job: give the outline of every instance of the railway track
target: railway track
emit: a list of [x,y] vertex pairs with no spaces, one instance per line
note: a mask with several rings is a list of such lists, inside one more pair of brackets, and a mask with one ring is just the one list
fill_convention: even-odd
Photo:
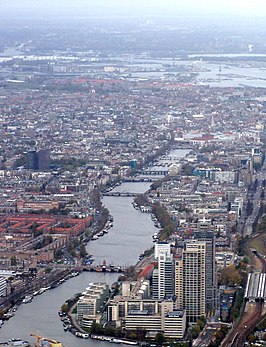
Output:
[[[252,315],[245,325],[244,328],[237,331],[238,335],[235,341],[233,346],[240,347],[242,347],[244,344],[248,335],[253,331],[257,324],[261,321],[263,312],[264,302],[260,301],[256,302],[256,307]],[[256,254],[261,263],[261,266],[262,272],[266,272],[266,261],[263,256],[262,257],[260,254]]]
[[244,346],[244,344],[248,335],[249,335],[260,321],[261,319],[263,308],[263,302],[257,302],[256,305],[256,307],[253,314],[247,323],[249,325],[245,325],[244,329],[240,329],[238,332],[238,335],[235,342],[234,342],[233,346],[240,347]]
[[[230,347],[243,346],[244,344],[246,338],[253,329],[251,328],[260,316],[262,311],[262,303],[257,302],[254,310],[251,316],[246,319],[247,320],[240,319],[238,323],[234,326],[225,339],[221,345],[221,347]],[[242,344],[243,345],[239,344],[240,339],[244,341]]]
[[[227,336],[222,343],[220,347],[243,347],[247,337],[254,329],[259,322],[261,321],[263,312],[264,302],[262,301],[256,301],[254,310],[248,318],[244,319],[244,317],[237,322],[233,327]],[[266,271],[266,261],[263,256],[257,253],[252,255],[258,258],[261,264],[260,270],[265,273]],[[265,313],[263,317],[266,317]]]

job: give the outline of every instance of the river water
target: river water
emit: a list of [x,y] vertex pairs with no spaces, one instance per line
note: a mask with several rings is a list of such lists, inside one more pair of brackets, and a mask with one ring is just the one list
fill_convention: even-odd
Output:
[[[77,276],[65,282],[58,287],[48,291],[39,296],[35,297],[31,303],[21,305],[16,312],[14,317],[4,323],[0,330],[0,341],[4,341],[11,338],[21,338],[33,343],[34,339],[28,335],[31,333],[57,339],[63,343],[65,347],[81,347],[86,346],[105,347],[110,346],[108,342],[80,339],[68,332],[64,332],[63,327],[58,315],[58,311],[64,302],[75,294],[84,291],[89,283],[99,281],[108,283],[110,285],[117,280],[117,274],[113,273],[102,273],[84,272]],[[96,264],[102,264],[104,259],[107,264],[122,265],[132,265],[136,263],[140,254],[141,253],[152,246],[152,236],[158,229],[154,226],[149,214],[142,213],[138,210],[134,209],[132,203],[134,198],[130,197],[104,197],[103,203],[109,210],[114,219],[113,226],[107,235],[89,243],[87,247],[87,251],[94,256]],[[143,182],[136,183],[123,183],[114,189],[117,191],[121,191],[141,193],[149,189],[151,183]],[[182,158],[190,151],[188,150],[173,150],[174,156]]]
[[[182,60],[166,58],[164,59],[132,59],[130,63],[147,71],[132,72],[131,75],[134,78],[146,79],[153,78],[161,78],[163,81],[169,74],[165,65],[167,63],[171,67],[174,63],[176,67],[180,65],[186,66],[190,66],[192,72],[197,72],[198,76],[194,80],[200,85],[208,85],[212,87],[244,87],[242,86],[266,88],[266,62],[256,62],[256,58],[261,57],[265,57],[266,55],[260,54],[204,54],[200,55],[190,55],[189,57],[195,60]],[[217,61],[212,58],[224,58],[224,61]],[[250,58],[250,61],[242,61],[242,58]],[[238,58],[238,61],[232,60],[228,60],[231,58]],[[209,58],[207,60],[202,61],[201,57]],[[175,74],[172,70],[172,74],[175,75]]]

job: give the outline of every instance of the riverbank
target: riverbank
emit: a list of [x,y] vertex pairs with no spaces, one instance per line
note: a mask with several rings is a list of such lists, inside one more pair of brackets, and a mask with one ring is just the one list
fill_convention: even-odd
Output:
[[[7,340],[13,337],[22,338],[28,341],[30,332],[38,332],[43,336],[49,336],[61,341],[64,345],[69,346],[88,347],[88,341],[65,332],[58,316],[58,311],[61,304],[75,293],[81,293],[92,282],[105,282],[110,285],[116,281],[118,277],[118,273],[108,272],[96,272],[84,271],[78,276],[64,282],[58,287],[35,297],[32,302],[24,305],[20,305],[14,317],[5,323],[1,329],[1,340]],[[93,242],[88,242],[86,249],[87,253],[93,255],[95,265],[102,264],[105,259],[106,264],[116,265],[122,265],[128,267],[135,265],[139,258],[139,255],[152,246],[152,235],[158,231],[151,219],[150,214],[142,213],[132,207],[133,197],[110,197],[106,196],[101,200],[113,217],[113,226],[106,235]],[[138,193],[143,193],[149,189],[151,182],[125,182],[113,189],[116,191],[130,191]],[[89,343],[91,347],[99,347],[99,341],[91,339]],[[109,347],[109,341],[101,341],[101,347]],[[181,150],[179,156],[184,157],[189,151]]]
[[21,289],[20,291],[17,291],[6,298],[2,302],[2,313],[1,318],[3,321],[3,323],[13,318],[17,310],[21,304],[27,304],[31,303],[33,299],[37,296],[44,294],[46,291],[54,289],[58,287],[63,283],[68,280],[78,275],[79,273],[70,269],[65,269],[57,272],[56,276],[47,274],[44,280],[42,277],[37,279],[36,281],[32,281],[32,285]]

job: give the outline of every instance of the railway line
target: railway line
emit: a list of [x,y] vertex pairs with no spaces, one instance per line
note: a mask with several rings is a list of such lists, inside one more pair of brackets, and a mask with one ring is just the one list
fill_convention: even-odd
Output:
[[[231,330],[221,344],[221,347],[243,347],[247,337],[254,329],[259,323],[262,319],[266,317],[266,314],[263,313],[264,307],[264,301],[265,299],[262,294],[262,291],[264,287],[264,282],[263,276],[261,276],[262,280],[260,287],[259,285],[261,296],[256,295],[254,301],[247,310],[245,310],[247,303],[245,303],[245,306],[239,319],[233,326]],[[253,230],[253,223],[255,219],[260,217],[259,212],[259,205],[262,201],[261,192],[263,188],[264,180],[262,180],[262,174],[265,178],[266,168],[266,160],[262,168],[260,176],[257,177],[258,181],[258,187],[253,197],[252,195],[253,204],[257,207],[253,209],[253,210],[250,216],[248,216],[244,223],[240,224],[239,233],[240,231],[243,237],[251,234]],[[247,246],[248,255],[255,269],[265,274],[266,272],[266,260],[262,255],[255,251],[255,253]],[[254,234],[253,238],[257,237]],[[253,308],[251,312],[250,308]]]
[[256,305],[255,309],[252,316],[251,317],[248,321],[247,324],[249,325],[245,325],[244,330],[240,331],[239,329],[238,334],[238,335],[236,340],[234,344],[236,347],[240,347],[244,346],[244,344],[248,335],[249,335],[260,321],[262,317],[263,305],[265,303],[261,302],[257,302]]
[[[253,311],[249,315],[243,316],[239,320],[233,327],[227,336],[222,342],[221,347],[243,347],[247,337],[254,329],[265,316],[266,318],[266,314],[263,314],[264,302],[265,301],[259,300],[252,304],[254,306]],[[266,272],[266,261],[263,256],[258,253],[255,255],[253,252],[253,256],[258,258],[260,265],[259,267],[263,274]]]

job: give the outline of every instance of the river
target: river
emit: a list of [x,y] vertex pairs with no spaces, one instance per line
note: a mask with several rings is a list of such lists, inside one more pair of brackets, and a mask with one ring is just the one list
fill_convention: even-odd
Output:
[[[135,69],[140,71],[131,72],[131,77],[135,79],[160,79],[168,81],[169,77],[169,66],[190,66],[190,72],[196,72],[195,82],[200,85],[215,87],[242,87],[246,86],[260,88],[266,88],[266,63],[263,61],[257,61],[258,58],[265,58],[266,54],[245,53],[247,54],[199,54],[189,55],[189,60],[182,60],[170,58],[138,58],[133,55],[129,58],[115,56],[110,58],[121,62],[126,67],[130,69]],[[62,61],[70,60],[74,61],[80,57],[60,55],[54,56],[29,55],[18,51],[14,48],[8,48],[4,53],[0,54],[0,62],[8,61],[14,58],[19,59],[25,59],[28,61],[35,61],[47,59]],[[173,83],[180,73],[179,70],[175,72],[171,70],[172,77],[176,75],[173,80]],[[106,61],[96,64],[99,66],[111,64],[107,58]],[[224,58],[224,61],[217,61],[217,58]],[[204,56],[204,60],[200,59]]]
[[[145,71],[132,72],[131,75],[134,78],[146,79],[159,78],[163,80],[169,73],[168,68],[164,65],[172,66],[174,62],[176,67],[180,65],[191,67],[191,72],[195,72],[199,75],[195,76],[195,81],[200,85],[208,85],[212,87],[244,87],[242,86],[266,88],[266,65],[264,61],[259,62],[255,60],[259,57],[266,57],[264,54],[200,54],[198,55],[189,55],[189,58],[195,60],[182,60],[166,58],[164,59],[154,59],[150,58],[144,59],[132,58],[129,67],[133,65],[136,67],[140,67],[147,70]],[[224,61],[216,61],[217,56],[219,58],[224,58]],[[251,58],[248,60],[241,60],[244,58]],[[201,57],[205,57],[206,60],[202,60]],[[170,72],[175,75],[174,71]],[[229,58],[235,58],[232,60]]]
[[[108,283],[110,285],[117,280],[117,274],[113,273],[100,273],[84,272],[77,276],[65,282],[58,287],[35,297],[31,303],[20,305],[14,317],[4,323],[0,330],[0,341],[4,341],[11,338],[21,338],[33,343],[34,339],[29,336],[31,333],[57,339],[63,343],[65,347],[81,347],[86,346],[105,347],[109,346],[109,342],[103,342],[92,340],[85,340],[79,339],[70,333],[63,330],[63,326],[58,315],[58,311],[63,303],[76,293],[84,291],[90,282],[95,282],[99,281]],[[134,265],[138,260],[138,256],[145,250],[152,246],[152,236],[157,229],[152,222],[149,214],[142,213],[138,210],[134,209],[132,203],[133,197],[104,197],[103,203],[109,210],[114,219],[113,225],[108,234],[95,241],[91,241],[87,246],[87,250],[95,259],[95,263],[101,264],[105,259],[107,264],[122,265]],[[117,191],[126,191],[140,193],[144,192],[149,189],[151,183],[143,182],[136,183],[123,183],[114,189]],[[174,150],[169,154],[182,158],[190,151],[188,150]]]

